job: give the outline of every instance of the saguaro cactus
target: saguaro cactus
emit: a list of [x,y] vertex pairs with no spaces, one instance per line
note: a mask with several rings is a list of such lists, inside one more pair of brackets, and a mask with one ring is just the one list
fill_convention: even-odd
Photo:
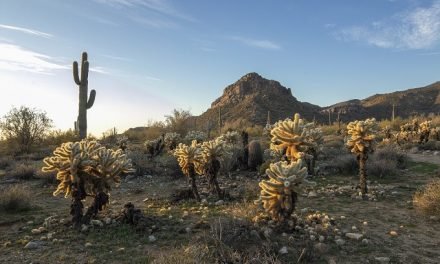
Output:
[[83,51],[82,55],[81,68],[81,76],[79,76],[78,66],[78,62],[76,61],[73,62],[73,75],[75,83],[79,86],[79,111],[77,121],[75,125],[75,129],[79,132],[79,138],[83,139],[87,137],[87,110],[93,106],[95,100],[96,94],[96,90],[91,90],[89,97],[88,94],[88,81],[89,63],[87,59],[87,53]]

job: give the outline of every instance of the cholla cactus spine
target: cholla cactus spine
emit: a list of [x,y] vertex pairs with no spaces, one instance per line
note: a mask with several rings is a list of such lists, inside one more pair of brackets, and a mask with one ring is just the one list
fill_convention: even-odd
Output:
[[304,178],[307,174],[307,168],[303,166],[303,160],[299,159],[290,163],[286,161],[281,161],[270,164],[270,167],[265,171],[270,180],[262,180],[259,184],[261,189],[259,201],[263,203],[263,208],[270,214],[274,221],[282,221],[288,218],[294,212],[299,185],[303,182]]
[[359,172],[360,180],[360,186],[362,194],[367,194],[367,185],[366,180],[367,176],[366,171],[366,162],[368,158],[368,154],[374,150],[375,139],[378,128],[378,124],[374,118],[370,119],[366,119],[365,121],[358,121],[350,122],[347,126],[347,131],[349,138],[346,144],[350,149],[352,153],[356,155],[359,163],[360,173]]

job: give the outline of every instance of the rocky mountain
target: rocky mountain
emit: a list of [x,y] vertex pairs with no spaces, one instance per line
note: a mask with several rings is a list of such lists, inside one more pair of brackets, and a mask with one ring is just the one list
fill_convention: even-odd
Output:
[[424,87],[384,94],[377,94],[362,100],[356,99],[339,103],[326,107],[322,107],[309,103],[300,101],[292,95],[291,89],[283,86],[276,80],[268,80],[256,73],[248,73],[235,82],[224,89],[222,96],[215,100],[207,111],[193,120],[197,128],[205,128],[207,124],[217,128],[220,116],[223,124],[230,122],[241,122],[265,126],[269,110],[272,123],[278,120],[290,117],[295,113],[299,113],[308,120],[315,120],[322,123],[328,123],[329,115],[332,122],[336,121],[338,111],[343,122],[373,117],[379,120],[390,118],[394,103],[395,115],[405,118],[415,114],[440,113],[440,81]]
[[321,111],[321,113],[328,115],[329,111],[334,120],[339,112],[340,114],[340,118],[344,121],[348,121],[356,119],[364,119],[368,117],[374,117],[379,120],[384,119],[390,119],[392,114],[393,104],[395,111],[395,116],[406,118],[415,115],[435,113],[436,114],[440,113],[440,81],[421,88],[416,88],[384,94],[377,94],[362,100],[352,100],[325,107]]
[[292,94],[291,89],[283,86],[277,81],[272,80],[268,80],[256,73],[249,73],[240,78],[239,80],[225,88],[222,96],[214,101],[209,109],[197,118],[195,122],[201,125],[210,123],[213,127],[217,127],[220,116],[223,124],[230,122],[246,122],[252,124],[265,125],[267,120],[268,112],[270,110],[270,119],[273,121],[290,117],[297,112],[309,120],[313,120],[313,118],[320,118],[323,114],[319,112],[323,109],[316,105],[311,104],[298,101]]

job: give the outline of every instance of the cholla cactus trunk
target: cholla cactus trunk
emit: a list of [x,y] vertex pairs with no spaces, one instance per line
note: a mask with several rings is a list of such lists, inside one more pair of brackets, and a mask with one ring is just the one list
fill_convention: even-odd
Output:
[[96,216],[98,213],[98,212],[103,210],[108,203],[109,201],[109,195],[104,192],[99,192],[96,196],[95,194],[94,200],[92,204],[88,209],[83,219],[83,222],[86,223],[90,222],[91,218]]
[[195,169],[193,164],[192,163],[189,167],[189,178],[191,186],[192,191],[194,196],[196,199],[196,200],[200,202],[201,200],[196,183],[196,174]]
[[361,192],[363,195],[367,193],[368,192],[367,183],[366,160],[367,162],[368,156],[368,154],[364,153],[360,153],[358,157],[357,157],[359,164],[359,170],[360,176],[359,174],[360,180],[360,186]]
[[82,202],[86,197],[86,193],[83,182],[81,180],[80,182],[72,184],[72,200],[70,213],[72,216],[72,222],[75,228],[80,228],[82,223],[83,215],[83,210],[84,206]]
[[211,160],[207,167],[206,172],[208,179],[210,191],[213,192],[215,191],[219,198],[220,199],[224,198],[223,197],[223,194],[217,180],[217,175],[220,168],[220,162],[216,159],[212,159],[214,160]]

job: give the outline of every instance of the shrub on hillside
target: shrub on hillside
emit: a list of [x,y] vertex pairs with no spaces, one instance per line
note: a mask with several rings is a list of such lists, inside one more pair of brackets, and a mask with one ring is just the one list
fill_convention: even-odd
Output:
[[0,170],[2,170],[6,169],[12,165],[14,161],[12,157],[10,156],[2,156],[4,157],[0,157]]

